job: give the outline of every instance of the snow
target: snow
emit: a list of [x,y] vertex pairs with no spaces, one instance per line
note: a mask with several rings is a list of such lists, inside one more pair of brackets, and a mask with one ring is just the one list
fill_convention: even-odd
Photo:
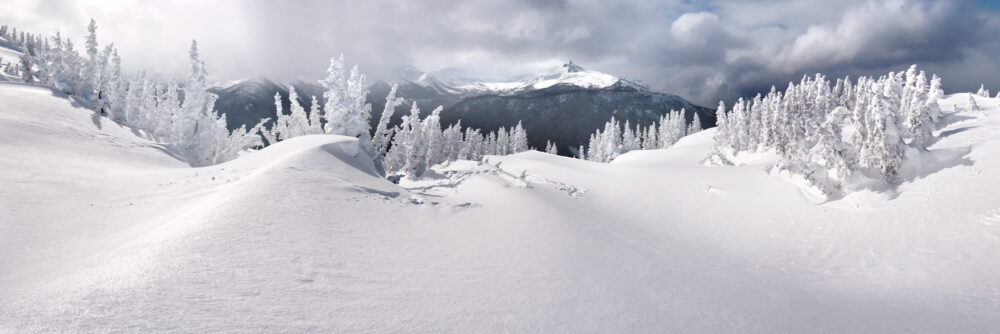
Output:
[[2,72],[7,68],[8,64],[12,65],[16,68],[19,64],[22,53],[13,48],[10,42],[0,36],[0,81],[15,81],[16,77]]
[[391,183],[375,175],[371,163],[352,138],[328,135],[299,136],[217,166],[194,168],[170,155],[169,150],[39,87],[0,82],[0,255],[0,332],[176,331],[181,332],[814,332],[991,332],[1000,322],[1000,171],[1000,100],[976,97],[984,111],[952,111],[968,102],[967,94],[956,94],[945,99],[938,141],[910,167],[898,185],[861,189],[842,198],[816,203],[804,187],[769,171],[774,156],[749,156],[733,167],[707,164],[714,129],[686,137],[669,149],[629,152],[608,165],[534,152],[435,166],[426,179]]
[[452,90],[466,94],[484,94],[507,95],[525,91],[538,90],[558,85],[569,85],[587,89],[601,89],[610,87],[621,81],[637,89],[646,90],[645,86],[640,83],[622,79],[613,75],[591,70],[587,70],[570,62],[570,66],[563,65],[563,67],[549,69],[540,73],[529,75],[521,75],[514,78],[484,78],[473,76],[463,76],[458,70],[451,70],[441,74],[448,86],[453,87]]
[[542,89],[562,84],[575,86],[587,89],[597,89],[606,88],[615,84],[620,79],[612,75],[594,71],[583,70],[576,72],[569,72],[563,71],[555,73],[542,74],[530,80],[524,81],[477,82],[458,84],[455,85],[456,89],[463,92],[472,92],[498,94],[502,95],[509,94],[521,91]]
[[0,37],[0,57],[2,57],[4,61],[4,64],[11,61],[17,63],[22,53],[18,50],[19,48],[14,47],[11,42],[4,38]]

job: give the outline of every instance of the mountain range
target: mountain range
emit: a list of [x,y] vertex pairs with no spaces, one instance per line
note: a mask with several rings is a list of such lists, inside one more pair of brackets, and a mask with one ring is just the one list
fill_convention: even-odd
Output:
[[[392,84],[398,84],[397,95],[405,99],[405,103],[397,108],[390,124],[399,124],[402,115],[407,114],[412,102],[416,102],[425,114],[438,105],[445,107],[441,114],[443,127],[461,121],[462,126],[478,128],[490,133],[502,127],[512,128],[520,121],[528,132],[530,145],[542,149],[549,140],[558,144],[560,155],[575,155],[577,147],[586,144],[591,134],[602,127],[611,117],[646,127],[671,110],[686,110],[685,117],[690,123],[697,112],[703,127],[715,126],[714,110],[695,105],[678,96],[652,91],[643,83],[584,68],[571,61],[561,67],[508,79],[477,76],[461,71],[449,70],[428,73],[411,66],[400,66],[373,78],[369,87],[368,101],[372,106],[372,124],[377,123],[384,109],[385,99]],[[264,117],[275,118],[274,93],[281,94],[284,107],[288,111],[288,89],[293,86],[299,94],[299,103],[309,110],[312,96],[316,96],[320,104],[325,102],[322,96],[324,89],[317,83],[298,81],[282,84],[263,77],[247,79],[216,84],[210,89],[220,97],[215,106],[219,112],[226,113],[229,127],[251,126]]]

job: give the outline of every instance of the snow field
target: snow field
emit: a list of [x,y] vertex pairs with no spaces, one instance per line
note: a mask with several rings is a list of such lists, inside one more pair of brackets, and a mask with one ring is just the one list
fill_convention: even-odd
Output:
[[664,332],[990,332],[1000,324],[1000,204],[1000,116],[1000,100],[975,97],[984,111],[961,111],[968,95],[956,93],[941,102],[945,116],[926,157],[943,163],[903,162],[911,166],[902,184],[864,189],[818,204],[805,187],[770,172],[776,157],[757,154],[732,167],[708,164],[714,129],[685,137],[669,149],[629,152],[608,165],[534,152],[433,166],[426,178],[393,184],[376,175],[369,159],[349,137],[326,135],[299,136],[217,166],[194,168],[170,155],[171,148],[143,139],[143,134],[107,121],[43,88],[0,82],[0,255],[0,332],[180,331],[353,332]]

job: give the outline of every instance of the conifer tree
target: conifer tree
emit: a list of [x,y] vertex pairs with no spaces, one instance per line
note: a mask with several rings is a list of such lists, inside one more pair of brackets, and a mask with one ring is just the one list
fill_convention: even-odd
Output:
[[529,149],[528,141],[526,132],[522,125],[520,121],[511,132],[511,148],[510,153],[517,153],[522,152],[530,150]]
[[426,142],[423,138],[423,129],[419,117],[420,111],[415,101],[411,108],[411,113],[407,119],[407,123],[405,128],[408,134],[404,137],[405,141],[401,143],[405,148],[406,159],[405,160],[404,171],[409,177],[418,178],[428,169],[426,156],[427,152],[427,147]]
[[555,144],[556,143],[554,143],[550,141],[546,141],[546,145],[545,152],[549,154],[556,155],[558,155],[558,150]]
[[96,98],[95,92],[100,76],[98,46],[96,34],[97,26],[95,20],[91,19],[87,28],[89,32],[85,46],[88,59],[87,59],[83,70],[84,72],[82,77],[83,81],[81,90],[85,98]]
[[298,95],[293,85],[289,89],[290,113],[287,118],[287,135],[286,139],[310,134],[311,125],[310,127],[308,116],[305,110],[298,101]]
[[35,82],[34,73],[34,66],[33,61],[31,56],[26,53],[23,53],[20,58],[21,78],[23,82],[31,84]]
[[[423,124],[421,125],[422,133],[420,137],[425,151],[424,155],[426,160],[424,169],[444,161],[442,154],[444,139],[440,123],[440,113],[443,109],[443,106],[438,106],[423,120]],[[420,174],[415,175],[420,177]]]
[[373,139],[373,145],[376,153],[375,158],[375,163],[378,169],[383,169],[382,165],[384,158],[388,153],[389,146],[393,133],[389,125],[391,118],[395,112],[395,108],[403,103],[403,99],[395,97],[398,88],[398,84],[393,84],[386,98],[386,103],[375,131]]
[[316,96],[311,96],[311,100],[309,114],[309,121],[310,129],[309,133],[314,134],[319,134],[323,133],[323,126],[322,121],[321,108],[317,100]]
[[635,134],[632,129],[629,120],[626,120],[624,127],[623,133],[622,144],[622,153],[626,153],[633,150],[639,149],[636,138]]
[[694,115],[692,121],[687,130],[688,135],[696,133],[701,131],[702,130],[701,123],[699,117],[697,113],[694,113]]

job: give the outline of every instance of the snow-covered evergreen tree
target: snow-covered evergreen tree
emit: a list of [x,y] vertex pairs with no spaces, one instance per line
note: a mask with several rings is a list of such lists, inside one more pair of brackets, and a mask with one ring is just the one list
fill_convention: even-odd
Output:
[[[876,172],[887,182],[893,180],[901,165],[906,143],[917,148],[925,148],[931,138],[931,132],[939,114],[937,100],[943,96],[940,87],[940,79],[935,76],[928,82],[925,74],[912,67],[905,72],[891,73],[878,79],[862,77],[854,84],[847,78],[831,83],[823,76],[805,77],[797,84],[791,82],[783,93],[773,89],[765,96],[748,100],[739,100],[728,114],[722,105],[717,112],[717,132],[714,139],[720,154],[735,154],[722,148],[731,148],[737,151],[773,150],[781,157],[777,165],[780,169],[800,175],[825,192],[838,192],[856,169],[863,168]],[[852,138],[844,138],[844,128],[851,128]],[[970,94],[970,108],[975,108],[975,98]]]
[[308,116],[304,108],[300,104],[298,100],[298,95],[293,85],[289,87],[290,114],[289,114],[286,122],[287,130],[287,136],[285,139],[311,134],[310,132],[312,128],[309,122]]
[[526,131],[523,127],[520,120],[511,132],[510,137],[511,142],[510,143],[511,147],[510,149],[510,153],[517,153],[527,151],[530,149],[528,143],[527,135]]
[[[419,138],[423,145],[424,155],[426,160],[424,168],[443,162],[444,162],[443,152],[444,144],[444,137],[441,129],[440,120],[440,113],[444,108],[438,105],[424,120],[421,126],[422,132]],[[418,177],[423,173],[415,174]]]
[[278,143],[276,142],[290,138],[288,127],[288,116],[284,112],[282,100],[280,93],[276,92],[274,96],[274,102],[276,110],[276,118],[274,123],[269,131],[264,135],[270,144]]
[[184,98],[181,108],[181,120],[180,133],[176,136],[181,140],[180,145],[183,151],[191,157],[192,163],[199,165],[208,165],[213,163],[215,159],[213,149],[216,138],[214,110],[214,106],[217,96],[207,91],[206,72],[204,64],[199,57],[197,42],[193,40],[189,53],[191,68],[186,85],[184,87]]
[[938,122],[940,115],[940,110],[937,101],[942,98],[943,98],[944,94],[941,85],[941,79],[936,75],[932,75],[930,86],[928,93],[928,100],[924,103],[930,107],[929,114],[932,120],[932,124]]
[[694,113],[693,119],[687,130],[687,135],[693,134],[701,131],[702,129],[701,123],[699,117],[697,113]]
[[375,131],[373,139],[373,145],[376,153],[375,158],[375,163],[378,169],[384,169],[383,163],[385,154],[387,155],[393,132],[389,125],[391,118],[395,112],[395,108],[403,103],[403,99],[395,96],[398,88],[398,84],[393,84],[386,98],[386,103]]
[[161,141],[170,142],[178,140],[172,136],[174,135],[173,127],[177,119],[180,108],[179,86],[172,81],[167,84],[164,92],[157,103],[156,118],[156,122],[155,126],[152,130],[153,135]]
[[314,134],[320,134],[324,132],[323,128],[322,119],[322,111],[320,106],[317,100],[316,96],[311,96],[311,100],[309,114],[309,120],[310,128],[309,133]]
[[451,125],[443,132],[444,140],[443,148],[442,150],[445,161],[453,161],[459,159],[459,154],[463,145],[463,139],[462,134],[461,119],[455,124]]
[[556,155],[558,155],[558,150],[556,144],[550,141],[547,141],[546,144],[545,152],[549,154]]
[[89,33],[85,45],[87,56],[88,57],[84,64],[81,87],[81,92],[85,99],[96,99],[96,92],[100,77],[100,67],[98,49],[98,45],[96,33],[97,27],[95,19],[91,19],[87,28]]
[[729,116],[726,112],[726,103],[722,101],[719,101],[719,106],[715,111],[715,117],[716,121],[715,130],[715,145],[716,149],[731,147],[731,130],[729,128]]
[[873,168],[879,172],[883,179],[887,182],[891,181],[897,173],[903,157],[903,142],[897,116],[899,103],[899,94],[900,86],[895,76],[891,73],[882,84],[875,85],[875,90],[882,89],[882,95],[876,95],[871,106],[871,114],[873,118],[870,129],[869,141],[867,145],[869,149],[861,157],[862,166]]
[[343,54],[338,58],[331,58],[330,65],[327,72],[328,77],[320,82],[327,90],[324,94],[327,100],[324,110],[326,114],[327,123],[326,134],[343,135],[358,138],[360,148],[374,159],[376,153],[371,141],[369,129],[370,105],[365,102],[367,93],[364,85],[365,77],[359,73],[357,66],[353,67],[349,75],[344,75]]
[[497,131],[497,135],[493,154],[498,155],[506,155],[516,153],[511,150],[511,146],[510,133],[506,128],[502,127]]
[[34,63],[31,56],[27,53],[23,53],[20,58],[20,65],[21,70],[20,75],[22,81],[26,83],[35,83],[34,68]]
[[406,154],[404,168],[405,175],[415,178],[421,177],[428,167],[426,158],[428,149],[427,142],[423,140],[424,136],[423,124],[421,122],[419,116],[420,111],[415,101],[411,108],[410,114],[406,120],[406,124],[403,131],[407,131],[407,135],[403,137],[404,141],[400,144],[405,147],[404,153]]
[[640,142],[638,141],[629,121],[630,120],[626,120],[624,127],[622,141],[622,153],[626,153],[630,151],[640,149]]
[[932,137],[933,125],[933,120],[931,113],[937,109],[936,100],[929,99],[930,89],[925,75],[922,70],[914,79],[907,103],[904,125],[905,132],[910,144],[919,149],[925,149]]

